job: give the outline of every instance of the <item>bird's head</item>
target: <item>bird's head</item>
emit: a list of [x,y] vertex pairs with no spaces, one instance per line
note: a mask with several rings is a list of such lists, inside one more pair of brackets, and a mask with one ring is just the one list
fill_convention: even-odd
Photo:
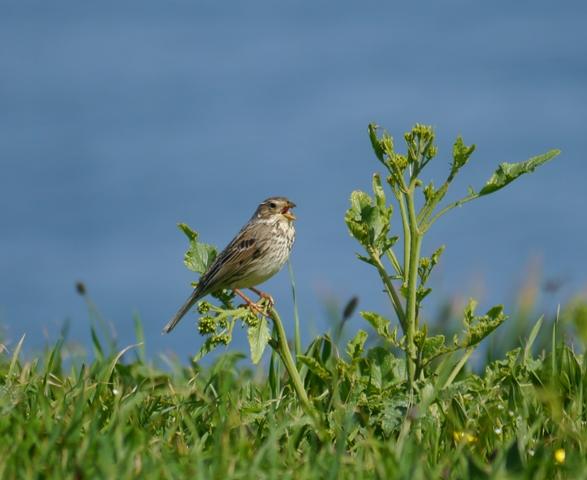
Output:
[[255,213],[254,217],[260,219],[266,219],[278,216],[283,217],[289,221],[292,221],[296,219],[295,215],[291,211],[296,205],[285,197],[270,197],[262,202],[258,207]]

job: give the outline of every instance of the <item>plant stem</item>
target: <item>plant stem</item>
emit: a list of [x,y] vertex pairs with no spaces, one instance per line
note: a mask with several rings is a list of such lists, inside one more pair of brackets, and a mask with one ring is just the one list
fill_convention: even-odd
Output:
[[269,317],[273,320],[277,335],[277,350],[289,375],[291,381],[304,410],[313,418],[315,418],[315,413],[304,388],[302,381],[291,354],[288,343],[286,334],[280,318],[276,310],[272,306],[269,311]]
[[406,280],[405,273],[409,264],[411,236],[410,231],[408,218],[408,214],[405,203],[404,194],[401,192],[397,192],[396,195],[400,209],[401,214],[404,237],[404,285],[406,285]]
[[417,283],[420,252],[422,240],[422,236],[418,228],[417,218],[415,210],[414,199],[414,190],[412,187],[407,195],[408,211],[408,217],[410,229],[410,252],[408,270],[406,318],[406,362],[409,387],[413,389],[415,377],[415,369],[416,347],[414,342],[417,325]]
[[369,252],[372,260],[374,263],[386,288],[390,300],[395,311],[404,334],[406,329],[405,317],[405,313],[400,300],[399,296],[380,259],[376,252],[370,250]]
[[397,274],[398,275],[403,276],[404,274],[403,270],[395,253],[392,249],[393,248],[389,248],[388,250],[387,248],[386,255],[388,256],[389,260]]
[[422,227],[423,231],[427,231],[430,226],[443,215],[449,211],[466,203],[480,197],[479,193],[473,193],[453,203],[448,205],[441,210],[428,221],[427,218],[423,218],[422,223],[426,222]]
[[451,385],[454,380],[469,358],[473,352],[475,348],[470,348],[465,351],[463,356],[455,366],[444,384],[442,388],[444,389]]

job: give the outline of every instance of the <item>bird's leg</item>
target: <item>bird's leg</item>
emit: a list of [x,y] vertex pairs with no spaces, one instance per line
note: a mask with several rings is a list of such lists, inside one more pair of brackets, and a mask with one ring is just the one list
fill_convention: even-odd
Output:
[[233,289],[234,293],[241,297],[246,303],[249,308],[263,315],[265,315],[265,313],[258,305],[245,295],[242,291],[238,289]]
[[270,306],[273,306],[275,303],[271,295],[258,289],[254,287],[250,287],[249,289],[258,295],[263,299],[267,300]]

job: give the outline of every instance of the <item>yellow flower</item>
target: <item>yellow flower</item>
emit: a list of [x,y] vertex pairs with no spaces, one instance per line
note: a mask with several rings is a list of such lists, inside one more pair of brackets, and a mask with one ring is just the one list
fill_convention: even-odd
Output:
[[559,448],[554,452],[554,456],[555,462],[559,464],[563,464],[565,462],[566,454],[565,450],[563,448]]
[[477,437],[468,432],[458,431],[454,431],[453,434],[453,438],[456,444],[457,443],[472,443],[477,441]]

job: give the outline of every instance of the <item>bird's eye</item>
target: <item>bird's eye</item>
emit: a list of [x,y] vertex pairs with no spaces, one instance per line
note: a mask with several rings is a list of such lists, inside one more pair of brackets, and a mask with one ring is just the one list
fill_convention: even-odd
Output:
[[269,203],[270,208],[274,209],[275,207],[276,209],[276,204],[274,202],[270,202],[272,203]]

